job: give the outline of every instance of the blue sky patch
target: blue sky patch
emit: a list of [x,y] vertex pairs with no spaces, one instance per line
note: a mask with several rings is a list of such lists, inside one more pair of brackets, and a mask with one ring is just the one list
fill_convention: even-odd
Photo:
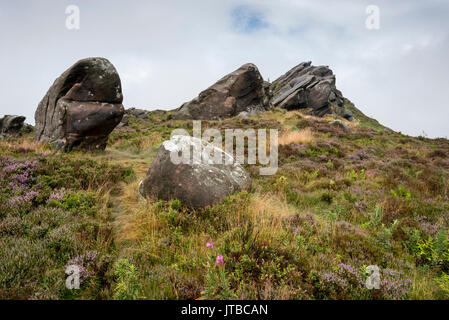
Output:
[[238,6],[231,11],[232,24],[233,28],[239,32],[245,33],[249,33],[263,29],[268,27],[269,25],[265,20],[263,13],[253,8],[246,6]]

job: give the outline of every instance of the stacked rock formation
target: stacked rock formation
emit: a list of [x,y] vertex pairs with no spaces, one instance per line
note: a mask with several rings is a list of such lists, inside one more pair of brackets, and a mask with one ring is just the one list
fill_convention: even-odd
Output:
[[336,114],[352,122],[353,118],[352,112],[344,107],[344,98],[341,92],[336,87],[336,80],[332,70],[325,66],[314,66],[309,62],[303,62],[292,69],[272,83],[265,82],[254,64],[248,63],[224,77],[207,89],[200,93],[198,97],[182,105],[173,116],[174,119],[217,120],[237,116],[245,118],[273,107],[283,108],[289,110],[311,108],[311,115],[320,116],[327,114]]
[[322,116],[326,114],[337,114],[351,121],[352,121],[352,113],[344,107],[344,98],[342,94],[336,87],[336,81],[335,76],[332,71],[326,66],[312,66],[310,62],[303,62],[287,72],[272,83],[273,97],[271,101],[274,106],[290,110],[296,109],[311,108],[311,114],[318,116]]

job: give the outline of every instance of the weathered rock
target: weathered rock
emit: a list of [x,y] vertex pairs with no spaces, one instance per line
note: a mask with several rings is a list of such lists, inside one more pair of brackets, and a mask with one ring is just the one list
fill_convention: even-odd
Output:
[[266,98],[264,82],[262,77],[257,68],[254,64],[248,63],[231,73],[222,78],[213,85],[199,94],[199,96],[191,101],[183,104],[173,116],[174,119],[216,120],[235,116],[242,112],[252,109],[259,109],[266,110],[269,106],[269,102]]
[[39,104],[35,114],[36,129],[35,134],[36,140],[50,143],[69,152],[75,146],[79,146],[84,149],[105,149],[109,134],[120,122],[124,113],[122,102],[123,98],[120,78],[115,68],[106,58],[87,58],[77,62],[60,76],[55,81]]
[[266,111],[265,109],[257,108],[250,108],[246,111],[242,111],[236,116],[244,119],[246,119],[250,117],[258,114],[264,111]]
[[4,138],[20,136],[24,128],[28,128],[28,124],[25,127],[24,122],[26,118],[23,116],[9,115],[5,115],[4,117],[0,119],[0,136]]
[[348,125],[346,125],[343,121],[336,119],[338,120],[335,120],[329,123],[329,124],[333,126],[338,127],[346,131],[349,131],[350,129]]
[[125,113],[123,116],[122,120],[121,121],[117,126],[118,127],[125,127],[129,126],[129,118],[128,114]]
[[140,109],[132,108],[128,108],[130,109],[126,109],[125,113],[132,116],[142,119],[147,119],[148,117],[151,113],[151,111]]
[[130,108],[125,110],[125,115],[145,120],[149,119],[151,117],[155,117],[153,116],[160,118],[166,115],[167,111],[165,110],[158,109],[152,110],[147,110],[134,108]]
[[[159,149],[155,159],[148,170],[146,179],[141,182],[139,190],[142,196],[167,200],[178,199],[184,204],[193,208],[201,208],[214,205],[233,193],[251,188],[251,180],[249,175],[241,165],[234,163],[234,159],[222,150],[197,138],[186,136],[176,135],[163,143]],[[177,154],[182,150],[203,147],[202,160],[192,156],[190,163],[176,163],[171,160],[171,153]],[[224,160],[222,164],[216,164],[211,160],[219,157]]]
[[273,82],[271,86],[274,95],[271,101],[274,106],[289,110],[307,108],[311,108],[311,113],[316,116],[321,116],[332,113],[337,114],[347,119],[352,121],[352,113],[348,110],[344,108],[344,99],[341,92],[335,86],[336,79],[332,71],[326,66],[312,66],[310,62],[303,62]]

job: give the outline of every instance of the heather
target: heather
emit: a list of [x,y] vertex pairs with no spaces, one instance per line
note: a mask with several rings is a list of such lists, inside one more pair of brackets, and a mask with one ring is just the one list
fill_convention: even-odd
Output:
[[[51,155],[31,152],[25,156],[21,154],[8,153],[0,156],[0,295],[2,299],[49,299],[106,297],[105,292],[111,284],[107,275],[111,261],[109,253],[112,249],[110,239],[110,213],[106,207],[108,200],[106,195],[116,189],[116,184],[133,176],[132,169],[120,166],[112,166],[104,162],[99,162],[89,159],[75,159],[62,155]],[[82,279],[82,290],[74,293],[65,288],[65,267],[71,264],[80,264]]]
[[[449,292],[449,161],[449,140],[406,136],[388,129],[349,105],[354,112],[355,122],[349,122],[337,116],[314,117],[299,111],[272,110],[247,119],[231,118],[220,121],[202,121],[202,129],[217,128],[223,131],[230,128],[276,128],[280,130],[279,169],[274,176],[260,176],[258,167],[246,166],[254,183],[251,190],[232,195],[222,203],[203,209],[191,210],[177,200],[168,201],[144,200],[137,191],[139,181],[144,178],[161,142],[169,137],[171,130],[182,127],[191,130],[192,122],[172,119],[171,112],[154,112],[144,120],[130,116],[129,126],[117,128],[112,132],[107,149],[103,152],[62,154],[44,145],[32,145],[28,136],[21,140],[0,142],[0,235],[0,295],[5,298],[40,299],[301,299],[447,299]],[[81,291],[65,289],[65,267],[70,264],[78,265],[81,270]],[[379,267],[380,285],[378,289],[367,289],[368,266]],[[350,130],[330,124],[336,119],[343,121]]]

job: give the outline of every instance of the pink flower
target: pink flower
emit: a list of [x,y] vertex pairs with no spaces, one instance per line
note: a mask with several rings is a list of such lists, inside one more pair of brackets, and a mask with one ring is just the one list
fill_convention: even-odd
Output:
[[223,256],[219,255],[218,257],[217,255],[216,262],[218,264],[224,264],[224,261]]
[[214,246],[213,242],[207,242],[206,247],[209,248],[214,248]]

